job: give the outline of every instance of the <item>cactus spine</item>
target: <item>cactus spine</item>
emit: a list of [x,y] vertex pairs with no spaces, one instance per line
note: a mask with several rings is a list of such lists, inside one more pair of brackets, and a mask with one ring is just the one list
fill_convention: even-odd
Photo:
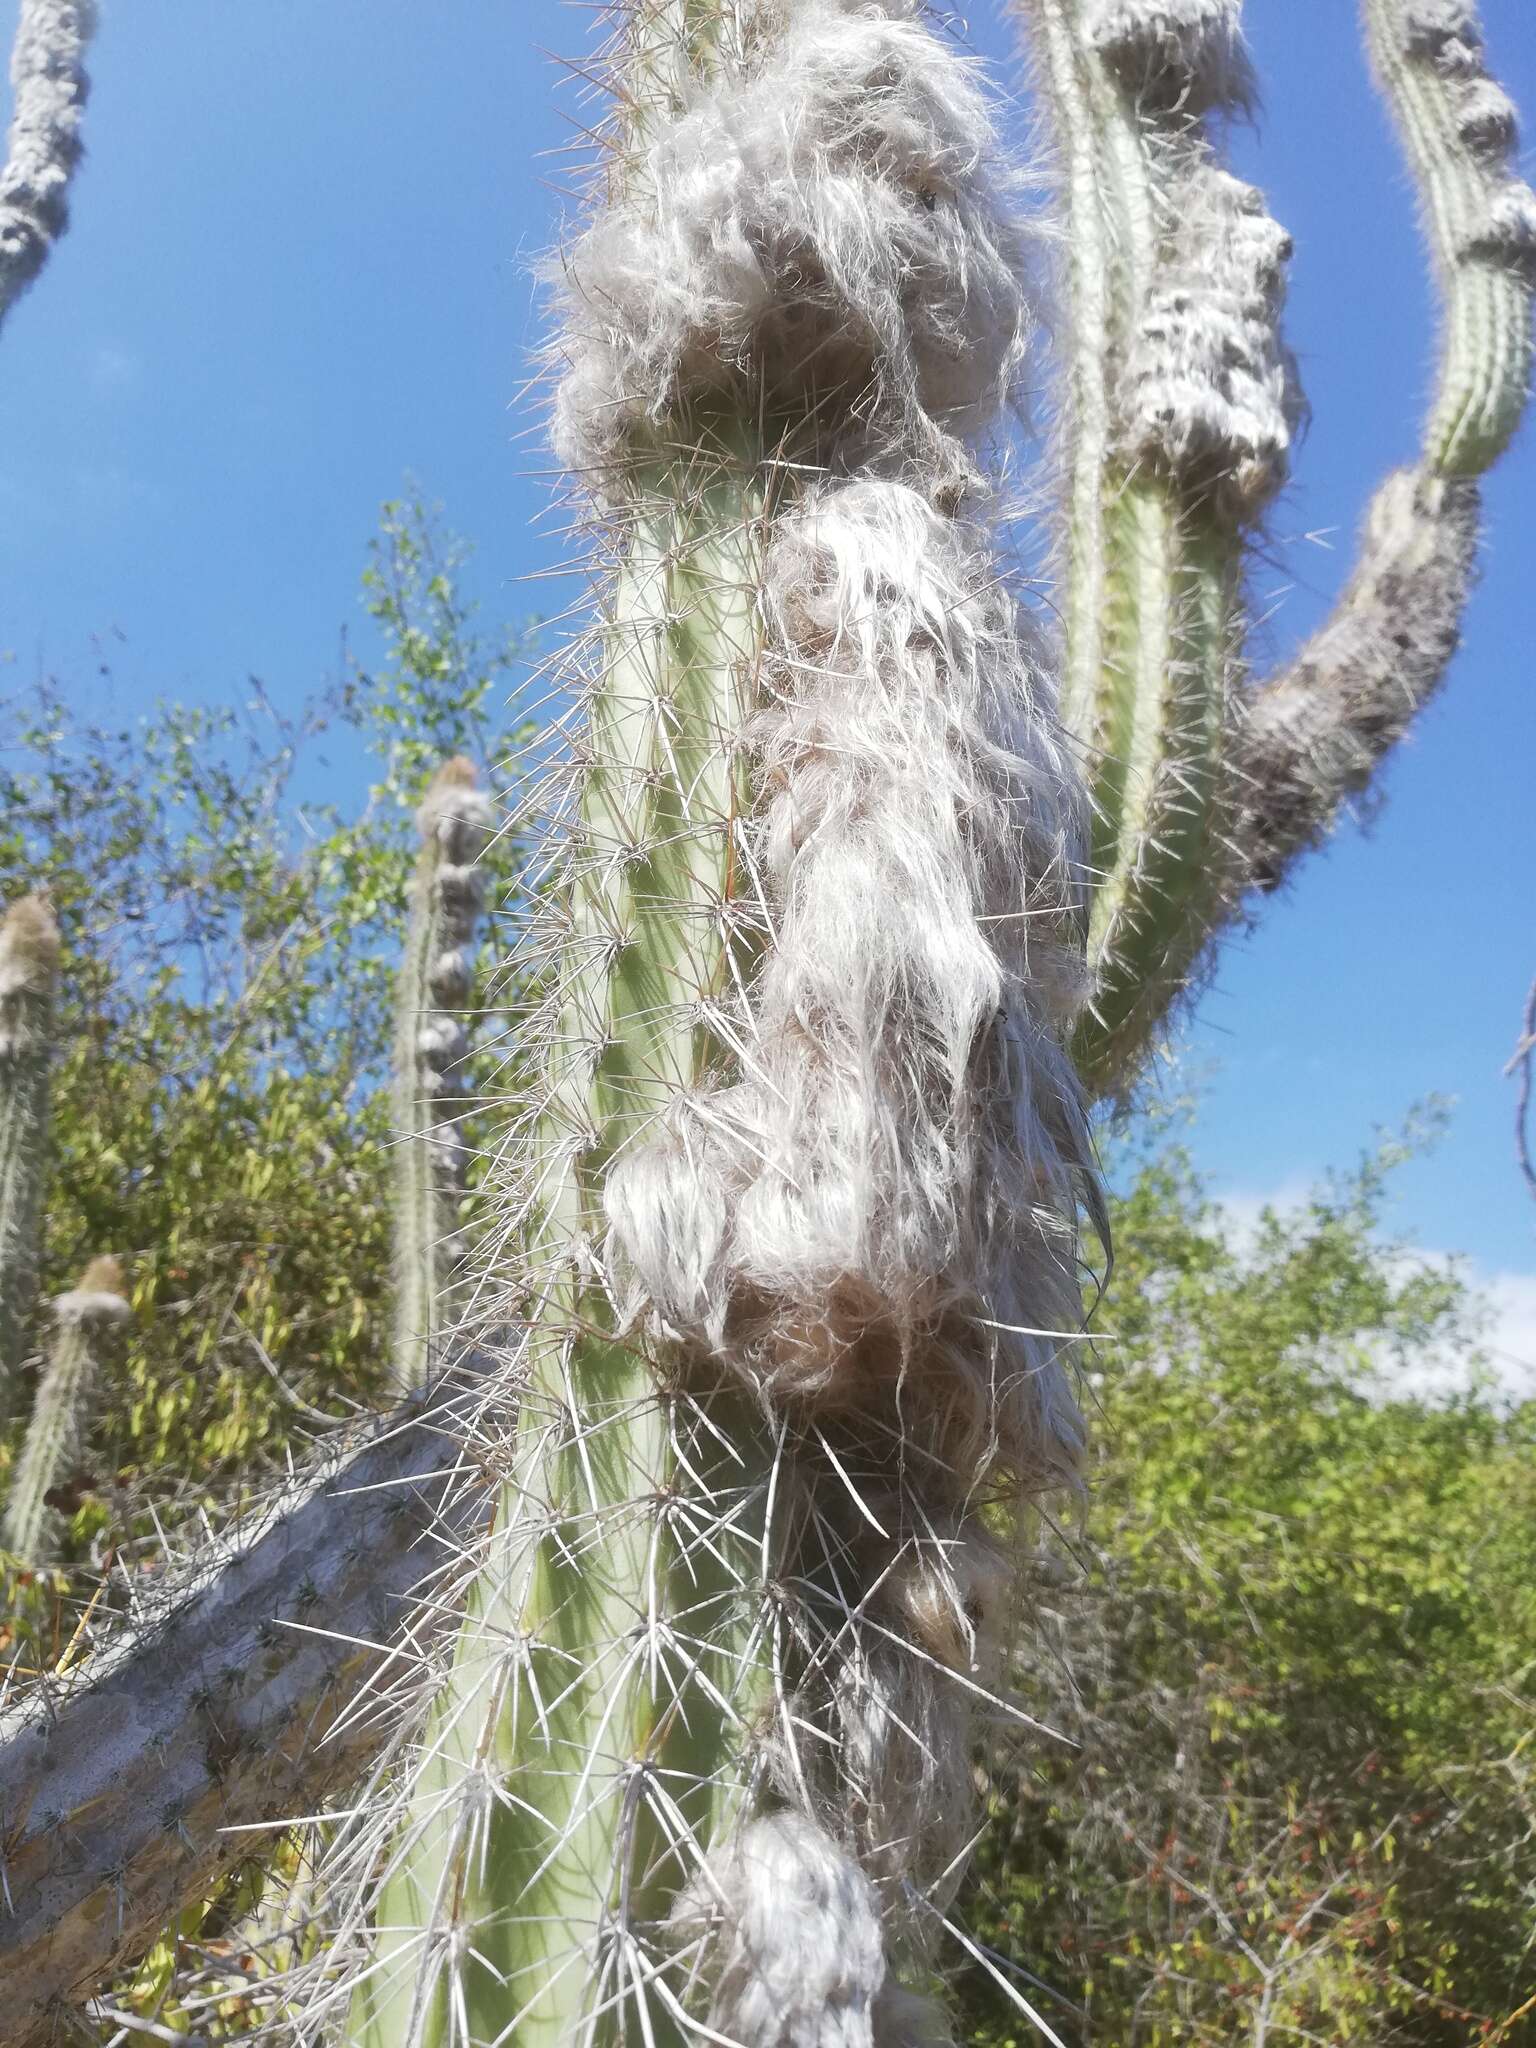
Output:
[[46,901],[29,895],[15,902],[0,923],[0,1424],[12,1414],[37,1286],[43,1191],[47,1165],[48,1081],[59,951],[59,932]]
[[83,1454],[96,1394],[111,1355],[112,1344],[131,1313],[118,1260],[107,1256],[93,1259],[84,1270],[76,1288],[57,1297],[54,1303],[55,1336],[50,1358],[41,1381],[6,1506],[3,1531],[5,1548],[30,1565],[54,1562],[64,1524],[47,1496],[65,1479]]
[[464,1251],[459,1219],[465,1195],[467,1150],[460,1130],[468,1040],[463,1017],[471,986],[471,964],[484,885],[477,864],[494,819],[471,762],[456,756],[439,770],[416,818],[422,846],[413,881],[397,1001],[394,1065],[396,1146],[393,1224],[397,1374],[406,1387],[420,1388],[443,1366],[445,1343],[458,1321]]

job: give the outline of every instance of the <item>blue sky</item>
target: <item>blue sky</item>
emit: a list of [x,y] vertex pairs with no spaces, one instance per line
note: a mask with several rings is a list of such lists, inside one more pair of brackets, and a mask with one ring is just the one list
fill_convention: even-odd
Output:
[[[488,624],[560,608],[570,589],[527,580],[559,563],[534,409],[518,397],[539,325],[533,265],[555,235],[579,105],[546,53],[580,54],[590,11],[546,0],[218,0],[106,0],[72,232],[0,338],[0,642],[16,679],[45,669],[124,710],[150,695],[228,698],[256,673],[280,702],[298,698],[335,664],[339,628],[363,632],[356,582],[379,503],[412,474],[477,550],[473,581]],[[1394,1220],[1428,1247],[1472,1253],[1515,1305],[1505,1341],[1536,1353],[1536,1221],[1510,1161],[1511,1088],[1500,1076],[1536,955],[1531,647],[1536,637],[1536,460],[1530,435],[1491,483],[1484,583],[1449,687],[1390,769],[1385,810],[1369,835],[1346,828],[1249,938],[1228,947],[1188,1038],[1206,1093],[1191,1139],[1197,1159],[1239,1206],[1353,1158],[1373,1132],[1434,1091],[1458,1098],[1449,1137],[1403,1176]],[[1260,665],[1279,657],[1319,618],[1347,569],[1350,535],[1373,480],[1412,452],[1434,330],[1407,184],[1358,57],[1349,0],[1247,0],[1265,110],[1236,153],[1297,238],[1289,327],[1315,414],[1255,581]],[[1484,0],[1494,62],[1536,120],[1536,37],[1527,0]],[[974,0],[970,38],[1016,81],[1000,0]]]

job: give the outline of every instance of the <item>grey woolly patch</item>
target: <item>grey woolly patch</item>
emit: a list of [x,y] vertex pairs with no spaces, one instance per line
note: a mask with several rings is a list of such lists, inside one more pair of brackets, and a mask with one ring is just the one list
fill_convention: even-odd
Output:
[[55,1297],[53,1307],[55,1319],[62,1324],[122,1324],[131,1316],[131,1304],[119,1293],[93,1290],[72,1290]]
[[1176,215],[1170,248],[1153,284],[1128,356],[1121,393],[1121,438],[1130,454],[1152,460],[1192,488],[1213,488],[1233,501],[1240,517],[1251,517],[1284,482],[1299,399],[1279,327],[1292,239],[1270,216],[1258,191],[1202,159],[1174,184],[1169,201]]
[[1488,72],[1477,8],[1460,0],[1415,0],[1402,21],[1403,54],[1435,75],[1446,97],[1459,140],[1470,159],[1468,193],[1473,196],[1471,221],[1458,217],[1459,253],[1463,259],[1506,267],[1536,283],[1536,195],[1512,168],[1519,137],[1518,110],[1508,93]]
[[688,109],[649,140],[617,196],[566,254],[560,293],[566,373],[556,400],[554,439],[562,463],[594,481],[617,459],[625,435],[711,394],[748,387],[812,417],[822,446],[866,440],[928,450],[986,425],[1009,391],[1031,328],[1025,238],[1000,196],[1008,180],[987,102],[966,59],[915,22],[816,0],[780,6],[781,28],[750,76],[694,87]]
[[854,1860],[814,1823],[800,1814],[782,1813],[753,1821],[710,1859],[678,1901],[673,1916],[674,1931],[702,1945],[704,1973],[713,1988],[708,2024],[740,2048],[882,2048],[889,2036],[875,2033],[875,2016],[887,1973],[879,1903],[873,1886]]
[[953,2033],[943,2013],[932,2000],[907,1992],[889,1976],[876,2003],[873,2019],[873,2048],[953,2048]]
[[1253,81],[1241,34],[1241,0],[1088,0],[1084,18],[1088,42],[1115,67],[1123,83],[1142,101],[1162,111],[1176,110],[1195,117],[1221,105],[1241,106],[1250,99]]
[[[1444,60],[1450,46],[1459,45],[1463,51],[1481,52],[1482,36],[1476,8],[1469,0],[1410,0],[1402,15],[1403,47],[1410,56]],[[1453,54],[1451,62],[1459,61],[1459,57]]]
[[1513,152],[1518,136],[1518,116],[1515,104],[1507,92],[1494,79],[1485,76],[1472,79],[1458,98],[1455,109],[1458,131],[1464,143],[1476,154],[1500,164]]
[[1491,197],[1485,222],[1463,245],[1468,255],[1498,262],[1536,279],[1536,192],[1522,182],[1510,178]]
[[724,1359],[776,1399],[823,1414],[859,1414],[916,1435],[960,1490],[995,1463],[1035,1480],[1071,1469],[1082,1435],[1063,1357],[1079,1324],[1074,1221],[1089,1150],[1076,1081],[1061,1043],[1081,995],[1077,787],[1056,727],[1050,685],[978,534],[937,515],[914,490],[888,482],[825,487],[780,525],[765,566],[768,704],[749,735],[759,805],[751,832],[775,933],[752,995],[746,1076],[737,1086],[678,1102],[665,1135],[614,1163],[606,1191],[618,1285],[661,1329]]
[[80,125],[89,86],[83,68],[84,51],[97,22],[93,0],[23,0],[11,64],[13,112],[4,167],[0,171],[0,320],[42,267],[54,242],[67,226],[68,183],[81,154]]
[[1475,572],[1479,506],[1476,483],[1403,470],[1388,477],[1370,505],[1354,576],[1332,618],[1278,679],[1252,700],[1240,742],[1241,813],[1235,842],[1243,849],[1249,885],[1272,890],[1296,855],[1322,838],[1342,801],[1365,786],[1373,769],[1440,683],[1458,643],[1462,616]]

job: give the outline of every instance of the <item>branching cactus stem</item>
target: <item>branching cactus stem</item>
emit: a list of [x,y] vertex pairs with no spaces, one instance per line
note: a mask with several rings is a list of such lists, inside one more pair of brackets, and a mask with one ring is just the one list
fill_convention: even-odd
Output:
[[12,905],[0,923],[0,1424],[13,1414],[37,1287],[44,1183],[47,1169],[48,1081],[60,939],[51,910],[42,898],[27,895]]

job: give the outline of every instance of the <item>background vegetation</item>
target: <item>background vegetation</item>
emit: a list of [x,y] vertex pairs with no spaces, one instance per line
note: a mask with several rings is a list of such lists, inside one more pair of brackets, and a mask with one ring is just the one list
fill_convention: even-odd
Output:
[[[994,1813],[965,1911],[996,1959],[962,1981],[975,2048],[1027,2038],[990,1972],[1008,1974],[1073,2044],[1522,2041],[1536,2039],[1528,1996],[1535,1901],[1536,1406],[1502,1410],[1475,1382],[1477,1306],[1457,1280],[1383,1240],[1382,1190],[1405,1145],[1386,1144],[1304,1207],[1240,1232],[1155,1131],[1121,1156],[1117,1265],[1097,1315],[1096,1433],[1085,1515],[1041,1534],[1016,1655],[1019,1704],[1066,1740],[999,1737],[990,1772]],[[53,682],[11,700],[15,744],[0,759],[0,898],[46,886],[65,935],[44,1296],[102,1250],[125,1260],[133,1327],[68,1489],[65,1568],[42,1578],[20,1572],[4,1647],[15,1663],[59,1658],[110,1561],[153,1568],[165,1521],[220,1510],[324,1426],[387,1398],[390,1007],[421,788],[445,754],[503,761],[518,739],[501,711],[522,646],[484,644],[457,587],[459,555],[417,505],[389,505],[364,584],[387,653],[283,719],[255,684],[238,712],[162,705],[123,729],[76,719]],[[376,776],[358,815],[328,797],[334,752],[363,742]],[[1413,1395],[1415,1365],[1450,1352],[1468,1362],[1466,1393],[1430,1403]],[[223,1894],[181,1930],[227,1964],[235,1909]],[[165,2024],[166,1950],[121,1997]],[[490,997],[476,1055],[486,1082],[503,1056]],[[0,1465],[15,1457],[26,1398]],[[516,849],[490,856],[504,882]]]

